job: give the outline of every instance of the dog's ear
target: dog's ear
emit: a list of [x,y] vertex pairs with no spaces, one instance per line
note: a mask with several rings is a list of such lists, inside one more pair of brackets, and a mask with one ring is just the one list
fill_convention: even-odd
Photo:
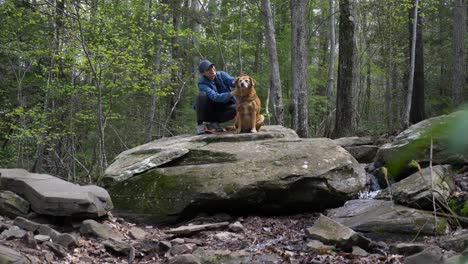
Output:
[[250,78],[250,82],[253,87],[256,83],[256,80],[250,77],[248,78]]
[[236,78],[235,78],[233,82],[235,85],[236,86],[238,86],[239,77],[238,77]]

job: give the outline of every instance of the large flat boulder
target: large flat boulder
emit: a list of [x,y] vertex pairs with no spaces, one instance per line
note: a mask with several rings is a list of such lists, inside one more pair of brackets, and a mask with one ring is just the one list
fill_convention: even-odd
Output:
[[[185,217],[190,217],[200,212],[233,212],[280,213],[319,210],[339,206],[365,188],[366,179],[364,170],[348,152],[331,140],[325,138],[301,139],[292,130],[277,126],[266,126],[257,134],[187,135],[157,140],[124,152],[120,154],[106,172],[108,188],[116,208],[115,212],[128,216],[137,216],[157,222],[173,221]],[[158,153],[171,153],[171,149],[182,154],[177,150],[188,150],[182,155],[172,155],[172,159],[163,162],[158,166],[150,166],[144,161]],[[139,172],[130,176],[132,170]]]
[[104,215],[113,208],[112,202],[108,193],[105,189],[94,185],[82,186],[68,182],[53,176],[45,174],[30,173],[22,169],[0,169],[0,183],[1,188],[15,193],[26,199],[30,204],[33,211],[40,214],[59,216],[76,216],[99,217]]

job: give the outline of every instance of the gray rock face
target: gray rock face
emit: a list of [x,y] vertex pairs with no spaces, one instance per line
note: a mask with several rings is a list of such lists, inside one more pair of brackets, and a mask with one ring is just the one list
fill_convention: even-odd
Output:
[[468,233],[460,235],[457,235],[451,238],[441,241],[439,244],[440,247],[447,250],[453,250],[457,252],[462,252],[468,249]]
[[1,188],[9,190],[25,198],[31,205],[32,210],[40,214],[59,216],[86,216],[94,218],[99,217],[104,215],[113,208],[111,199],[106,190],[97,186],[80,186],[49,175],[30,173],[22,169],[0,169]]
[[26,235],[26,231],[19,228],[20,227],[14,226],[12,226],[6,230],[3,231],[0,235],[0,239],[21,238],[22,238]]
[[0,214],[12,217],[19,216],[25,216],[28,214],[30,205],[29,202],[28,202],[16,194],[10,191],[0,191]]
[[184,255],[180,255],[173,257],[175,258],[170,259],[169,264],[200,264],[201,262],[194,256],[190,254],[182,254]]
[[334,142],[346,149],[358,162],[363,163],[371,163],[374,158],[379,148],[378,146],[374,145],[374,141],[369,137],[341,137],[343,138],[334,139]]
[[[138,216],[158,222],[171,221],[185,216],[189,217],[201,211],[209,212],[222,211],[226,212],[238,210],[257,212],[265,211],[277,213],[316,210],[339,206],[355,194],[364,189],[366,181],[364,170],[350,154],[331,140],[323,138],[301,139],[291,130],[278,126],[266,126],[261,132],[252,134],[236,134],[181,136],[157,140],[124,152],[120,154],[106,172],[107,182],[115,183],[108,188],[118,213],[129,216]],[[163,165],[149,169],[144,161],[161,152],[171,153],[181,149],[188,150],[186,154],[168,161],[159,161]],[[119,172],[129,171],[129,166],[140,173],[123,181]]]
[[39,227],[42,225],[35,222],[34,222],[22,217],[16,217],[13,224],[25,230],[29,231],[34,232],[39,229]]
[[[437,165],[432,168],[432,176],[429,168],[425,168],[421,172],[417,172],[406,178],[392,185],[392,195],[393,199],[396,203],[409,206],[415,208],[427,210],[432,210],[433,206],[432,201],[432,184],[434,187],[434,194],[436,201],[447,201],[451,192],[455,190],[451,175],[452,173],[450,165]],[[376,198],[389,198],[389,189],[387,188],[379,194]]]
[[394,205],[391,201],[375,200],[350,200],[342,207],[330,210],[327,215],[336,221],[358,232],[362,232],[367,235],[371,233],[377,236],[390,237],[398,237],[402,235],[411,235],[413,238],[417,233],[421,236],[425,235],[444,234],[448,233],[448,224],[446,219],[441,217],[437,217],[437,223],[435,223],[434,217],[431,213],[398,205]]
[[83,221],[81,226],[80,229],[80,233],[83,234],[90,234],[105,239],[111,239],[116,241],[120,241],[124,240],[124,236],[120,233],[109,226],[105,224],[101,224],[92,219],[88,219]]
[[393,254],[397,254],[407,256],[416,254],[424,250],[426,246],[425,244],[421,243],[395,243],[397,244],[391,246],[389,251]]
[[442,263],[443,257],[442,250],[437,247],[433,246],[427,248],[421,252],[410,256],[405,259],[404,264],[413,264],[432,263]]
[[343,147],[348,147],[364,145],[371,145],[374,143],[372,139],[369,137],[341,137],[343,138],[334,139],[335,143]]
[[30,263],[22,254],[16,251],[1,245],[0,246],[0,263],[5,264],[23,264]]
[[375,157],[376,154],[379,148],[378,146],[370,145],[362,145],[358,146],[354,146],[346,147],[345,148],[358,162],[363,163],[371,163]]
[[353,246],[357,246],[365,249],[369,248],[371,241],[367,238],[347,227],[321,214],[318,219],[315,221],[314,225],[306,230],[307,235],[311,238],[319,241],[329,245],[335,245],[345,250],[351,250]]

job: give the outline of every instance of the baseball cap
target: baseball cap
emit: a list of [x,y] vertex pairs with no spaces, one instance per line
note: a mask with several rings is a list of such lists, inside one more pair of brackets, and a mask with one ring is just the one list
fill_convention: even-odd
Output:
[[199,72],[202,73],[209,69],[212,65],[215,65],[208,60],[203,60],[199,63],[198,68]]

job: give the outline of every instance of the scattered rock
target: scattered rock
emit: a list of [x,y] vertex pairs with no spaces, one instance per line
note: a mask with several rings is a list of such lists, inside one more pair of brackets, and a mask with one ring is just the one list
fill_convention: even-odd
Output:
[[19,228],[20,227],[15,226],[11,226],[9,229],[5,230],[1,233],[0,237],[2,237],[5,239],[18,238],[22,238],[26,235],[26,231]]
[[204,242],[200,239],[186,238],[185,237],[184,242],[194,244],[198,246],[200,246],[204,244]]
[[194,250],[195,246],[194,244],[184,244],[180,245],[175,245],[170,249],[170,253],[173,255],[178,255],[190,253]]
[[191,254],[183,254],[174,257],[169,260],[169,264],[199,264],[201,263],[196,257]]
[[446,219],[442,217],[438,217],[438,222],[434,224],[434,217],[431,212],[419,210],[395,204],[391,201],[377,200],[374,199],[370,200],[351,200],[346,202],[344,206],[334,209],[328,211],[327,215],[336,221],[358,232],[364,233],[368,236],[379,237],[391,237],[402,238],[413,237],[417,234],[422,235],[434,235],[434,230],[438,235],[447,234],[449,230],[449,226]]
[[132,246],[127,243],[124,242],[111,239],[109,240],[107,240],[103,241],[103,245],[107,248],[119,253],[126,255],[130,255],[129,254],[131,250]]
[[61,233],[49,226],[44,224],[43,224],[39,226],[38,231],[39,234],[49,236],[52,240],[56,240],[61,234]]
[[21,217],[16,217],[13,223],[15,225],[25,230],[29,231],[34,232],[39,228],[40,224],[37,223],[25,218]]
[[58,235],[54,241],[56,243],[65,247],[66,248],[74,247],[77,246],[78,242],[77,237],[76,237],[73,235],[67,233],[63,233],[63,234]]
[[464,233],[466,234],[454,235],[453,237],[443,240],[439,242],[439,246],[444,249],[449,250],[453,250],[457,252],[462,252],[468,249],[468,233]]
[[13,192],[9,191],[0,191],[0,214],[3,215],[8,216],[13,218],[17,216],[24,216],[28,214],[30,206],[29,202]]
[[200,260],[201,263],[250,263],[252,256],[248,253],[242,250],[236,251],[235,252],[228,250],[212,250],[198,249],[193,252],[193,254],[196,258]]
[[316,240],[312,240],[307,243],[307,248],[311,250],[313,253],[322,254],[326,254],[330,252],[330,250],[334,250],[336,248],[333,246],[331,246],[323,244],[321,241]]
[[11,264],[26,264],[30,262],[20,253],[16,251],[6,247],[0,245],[0,263]]
[[234,232],[243,232],[244,228],[242,224],[238,221],[237,221],[234,223],[230,224],[228,228],[230,228],[228,229]]
[[395,254],[397,254],[407,256],[413,255],[422,251],[426,248],[426,247],[427,246],[421,243],[400,243],[390,246],[390,253]]
[[441,263],[442,259],[443,259],[442,250],[438,247],[430,247],[428,248],[427,248],[421,252],[407,257],[403,263],[405,264],[409,264],[436,263]]
[[351,229],[321,214],[312,227],[306,229],[306,233],[310,238],[318,240],[326,244],[331,245],[335,245],[344,249],[345,250],[351,250],[352,246],[358,246],[367,249],[372,241],[367,238],[355,232]]
[[47,252],[44,254],[45,260],[46,258],[47,263],[52,263],[54,259],[54,255],[49,252]]
[[136,227],[132,227],[129,231],[130,236],[135,239],[140,240],[141,240],[145,239],[146,235],[146,233],[143,229]]
[[164,252],[169,251],[172,247],[172,246],[171,242],[167,241],[160,241],[159,244],[159,250],[160,252]]
[[37,242],[34,236],[33,232],[29,231],[28,230],[24,238],[23,237],[24,241],[29,248],[36,248],[37,244]]
[[352,254],[358,256],[364,256],[364,257],[369,255],[369,253],[363,249],[357,246],[352,246]]
[[183,235],[187,235],[202,231],[216,229],[228,226],[230,222],[220,222],[222,223],[218,223],[199,225],[195,225],[183,226],[173,229],[167,230],[166,233],[171,234]]
[[175,238],[171,240],[171,244],[179,244],[177,245],[183,244],[185,243],[185,239],[183,238]]
[[63,258],[67,256],[67,249],[62,246],[55,243],[49,241],[45,241],[43,244],[53,251],[59,258]]
[[[450,165],[437,165],[430,168],[425,168],[396,183],[392,184],[391,188],[392,198],[394,202],[401,205],[405,205],[410,207],[429,211],[433,210],[432,194],[434,194],[436,201],[448,201],[450,194],[456,189],[452,180],[453,171]],[[389,187],[378,194],[376,198],[390,200]]]
[[35,235],[34,238],[36,241],[42,242],[49,241],[51,240],[50,236],[46,235],[44,235],[38,234],[40,235]]
[[109,226],[105,224],[101,224],[91,219],[87,219],[89,220],[84,220],[81,227],[80,228],[80,233],[83,234],[92,234],[104,239],[111,239],[118,240],[120,241],[124,239],[124,236],[120,233],[116,231],[115,231]]

